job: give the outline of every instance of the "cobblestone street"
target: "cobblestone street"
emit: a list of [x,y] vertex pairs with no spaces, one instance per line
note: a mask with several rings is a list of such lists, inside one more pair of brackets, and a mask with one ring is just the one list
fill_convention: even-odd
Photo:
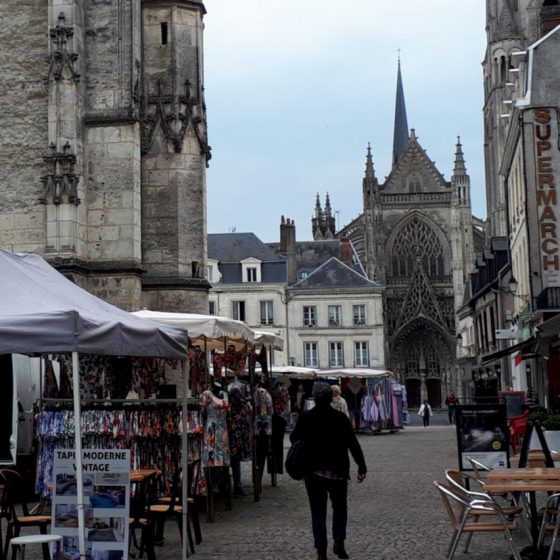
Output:
[[[395,434],[359,436],[368,464],[368,475],[362,486],[353,481],[349,488],[349,516],[347,550],[353,560],[391,560],[404,558],[425,559],[443,559],[451,537],[451,527],[440,498],[431,484],[433,480],[442,478],[444,468],[455,468],[457,464],[455,430],[447,424],[447,415],[434,415],[434,425],[426,429],[415,425]],[[261,501],[256,503],[249,496],[235,499],[232,511],[221,511],[213,524],[203,523],[202,528],[204,542],[196,548],[195,560],[233,559],[256,560],[315,559],[307,499],[303,483],[291,480],[287,475],[278,477],[278,487],[270,487],[270,477],[265,476]],[[459,549],[455,558],[474,560],[505,560],[510,557],[508,545],[501,535],[474,535],[468,557]],[[177,552],[164,548],[156,550],[159,557]],[[525,543],[520,532],[516,539],[522,549]],[[330,551],[329,558],[336,558]]]

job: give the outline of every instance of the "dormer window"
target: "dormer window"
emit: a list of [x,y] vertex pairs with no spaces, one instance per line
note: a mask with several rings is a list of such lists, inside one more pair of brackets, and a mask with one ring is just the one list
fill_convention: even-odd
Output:
[[261,269],[261,261],[255,258],[251,257],[241,261],[242,269],[242,283],[257,283],[262,282]]

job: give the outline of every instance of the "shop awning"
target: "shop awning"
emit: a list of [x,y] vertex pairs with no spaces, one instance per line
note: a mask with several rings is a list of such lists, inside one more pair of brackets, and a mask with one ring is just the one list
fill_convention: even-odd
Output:
[[482,356],[481,365],[486,365],[495,361],[505,356],[507,356],[519,351],[524,352],[533,350],[535,343],[535,337],[531,336],[529,339],[507,347],[486,355]]
[[14,253],[0,249],[0,353],[11,353],[28,354],[54,352],[73,352],[108,355],[184,358],[186,354],[187,339],[185,330],[154,324],[139,318],[96,297],[70,281],[38,255]]
[[560,314],[544,321],[536,327],[539,337],[550,338],[560,335]]

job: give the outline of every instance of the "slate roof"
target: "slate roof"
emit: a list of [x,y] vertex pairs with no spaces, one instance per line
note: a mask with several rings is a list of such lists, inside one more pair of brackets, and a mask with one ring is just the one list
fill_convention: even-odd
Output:
[[329,260],[317,268],[308,276],[294,285],[292,289],[348,288],[371,288],[382,287],[378,283],[371,281],[348,266],[335,257],[331,257]]
[[[302,272],[310,273],[333,257],[340,259],[341,255],[341,242],[338,238],[333,240],[301,241],[296,243],[296,263],[298,278]],[[360,274],[366,275],[354,250],[353,253],[353,261],[351,268]],[[267,246],[273,250],[281,258],[283,258],[280,252],[280,243],[268,243]]]
[[225,234],[208,234],[208,257],[219,261],[219,268],[222,275],[222,282],[226,284],[243,283],[241,261],[252,257],[261,261],[261,283],[285,283],[287,278],[285,259],[276,254],[253,233],[227,233]]
[[208,257],[219,261],[223,263],[228,263],[239,262],[247,258],[253,257],[264,262],[276,262],[286,260],[274,252],[253,233],[227,233],[223,234],[208,234]]

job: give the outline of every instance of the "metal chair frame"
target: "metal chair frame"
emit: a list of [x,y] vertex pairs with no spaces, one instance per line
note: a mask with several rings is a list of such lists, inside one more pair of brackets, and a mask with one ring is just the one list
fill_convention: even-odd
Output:
[[[456,552],[462,533],[487,532],[503,532],[515,560],[521,560],[521,556],[515,547],[513,541],[511,531],[517,529],[515,522],[508,523],[501,507],[487,495],[480,493],[480,498],[466,500],[447,486],[435,480],[434,485],[438,490],[443,501],[454,530],[446,556],[447,560],[452,560]],[[498,521],[479,522],[480,515],[494,514]],[[459,506],[460,514],[459,516],[452,505]],[[467,552],[470,542],[469,538],[465,552]]]
[[560,529],[560,493],[553,493],[548,497],[545,505],[542,511],[542,518],[537,545],[539,550],[543,544],[547,530],[553,532],[548,555],[546,560],[550,560],[553,558],[554,548]]

